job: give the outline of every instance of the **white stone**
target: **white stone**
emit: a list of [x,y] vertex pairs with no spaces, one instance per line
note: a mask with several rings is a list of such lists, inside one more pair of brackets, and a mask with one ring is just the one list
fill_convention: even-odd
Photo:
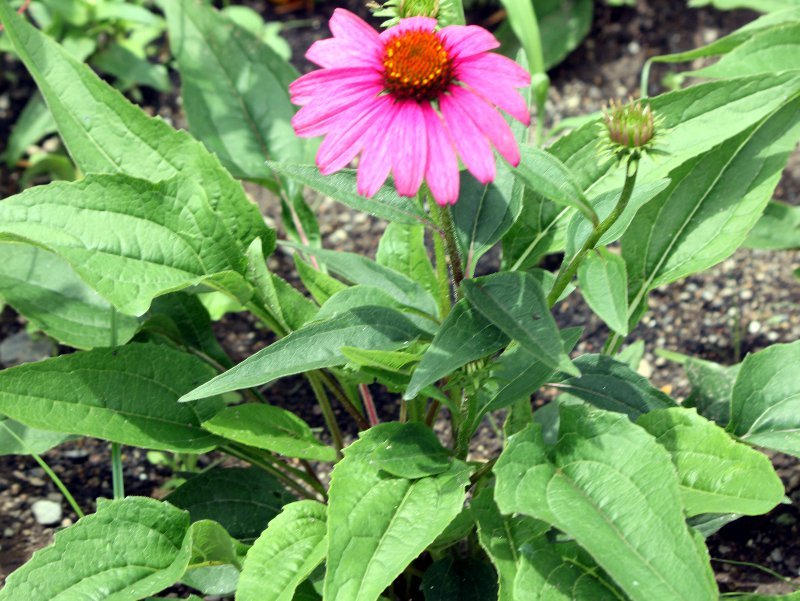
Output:
[[62,508],[60,503],[49,500],[40,500],[33,503],[31,509],[34,515],[36,522],[45,526],[54,525],[60,523],[62,516]]

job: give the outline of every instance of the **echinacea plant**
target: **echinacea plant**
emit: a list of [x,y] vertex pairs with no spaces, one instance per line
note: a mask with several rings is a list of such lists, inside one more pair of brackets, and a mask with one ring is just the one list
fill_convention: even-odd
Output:
[[[0,371],[0,420],[16,453],[39,454],[73,436],[98,437],[113,444],[114,498],[82,509],[59,480],[58,484],[81,518],[8,578],[0,601],[147,600],[179,582],[202,594],[248,601],[496,600],[501,601],[716,601],[719,597],[704,538],[740,516],[767,513],[785,498],[783,486],[762,447],[800,456],[800,342],[771,345],[729,369],[688,358],[719,381],[681,404],[636,372],[641,353],[633,339],[652,290],[717,264],[739,248],[763,213],[800,135],[800,68],[790,60],[770,66],[746,49],[752,38],[765,48],[800,26],[800,9],[770,14],[712,45],[664,61],[723,55],[700,84],[611,108],[550,143],[541,118],[530,136],[531,82],[526,60],[500,56],[492,33],[460,21],[461,3],[393,2],[379,8],[394,21],[380,33],[356,15],[338,8],[329,22],[332,37],[313,43],[306,57],[321,68],[301,76],[258,37],[199,0],[163,0],[164,10],[190,134],[147,115],[0,0],[0,18],[10,43],[35,80],[82,179],[34,187],[0,202],[0,296],[40,330],[76,352]],[[387,222],[374,258],[322,248],[309,190]],[[162,500],[124,495],[121,444],[169,453],[193,475]],[[214,338],[210,322],[226,311],[246,311],[275,337],[269,345],[236,365]],[[559,327],[552,310],[579,293],[609,333],[601,353],[578,353],[582,327]],[[279,241],[239,181],[269,189],[287,237]],[[325,427],[311,428],[308,403],[278,395],[277,381],[299,375],[316,402]],[[267,259],[278,251],[294,259],[302,290],[269,269]],[[498,422],[496,453],[476,443],[481,424]],[[556,273],[539,266],[547,255],[562,257]]]

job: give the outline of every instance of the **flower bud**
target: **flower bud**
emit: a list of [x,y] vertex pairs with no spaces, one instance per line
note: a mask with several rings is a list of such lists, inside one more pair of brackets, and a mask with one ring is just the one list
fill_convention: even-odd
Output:
[[604,131],[603,145],[607,151],[621,158],[634,152],[648,152],[653,150],[653,146],[660,120],[654,113],[651,107],[640,100],[635,101],[631,98],[628,104],[623,104],[619,101],[611,100],[608,107],[603,111]]
[[368,6],[376,17],[387,17],[390,18],[381,25],[384,27],[389,27],[397,24],[400,19],[418,16],[437,18],[439,16],[440,8],[439,0],[389,0],[380,4],[376,2],[369,2]]

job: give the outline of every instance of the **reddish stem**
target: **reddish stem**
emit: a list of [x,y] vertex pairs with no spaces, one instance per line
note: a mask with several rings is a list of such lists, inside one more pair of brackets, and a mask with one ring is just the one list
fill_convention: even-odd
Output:
[[362,397],[367,416],[371,427],[379,424],[380,423],[374,403],[371,393],[367,385],[365,384],[359,384],[359,390]]
[[[29,6],[31,2],[31,0],[25,0],[22,5],[17,11],[17,13],[21,15],[22,14],[26,11]],[[0,31],[1,33],[4,29],[4,25],[0,23]]]

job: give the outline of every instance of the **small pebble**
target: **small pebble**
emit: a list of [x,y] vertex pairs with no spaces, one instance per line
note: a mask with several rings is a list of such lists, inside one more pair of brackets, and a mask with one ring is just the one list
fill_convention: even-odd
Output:
[[40,500],[35,502],[34,502],[31,508],[36,522],[41,525],[48,526],[57,524],[61,521],[63,511],[60,503],[48,500]]

